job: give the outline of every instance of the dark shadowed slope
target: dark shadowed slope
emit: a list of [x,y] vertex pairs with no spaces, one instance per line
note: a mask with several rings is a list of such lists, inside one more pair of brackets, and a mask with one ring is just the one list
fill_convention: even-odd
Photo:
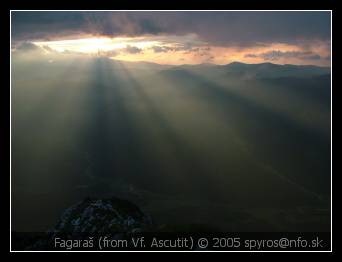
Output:
[[84,197],[121,196],[138,203],[160,223],[167,222],[213,224],[227,230],[295,230],[299,227],[305,230],[329,230],[330,166],[330,77],[326,68],[270,64],[248,65],[234,63],[226,66],[207,65],[168,67],[120,62],[104,58],[79,58],[74,60],[65,58],[49,63],[43,60],[26,61],[14,58],[12,69],[12,144],[13,224],[16,230],[42,230],[54,224],[62,210]]

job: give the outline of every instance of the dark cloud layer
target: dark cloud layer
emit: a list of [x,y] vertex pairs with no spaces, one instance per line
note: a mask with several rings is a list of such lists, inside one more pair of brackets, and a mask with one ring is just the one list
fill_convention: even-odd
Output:
[[179,35],[194,33],[198,35],[200,39],[214,45],[229,45],[244,46],[275,42],[293,43],[297,41],[310,40],[330,40],[330,12],[212,12],[21,12],[12,12],[12,37],[13,41],[46,40],[78,34],[85,34],[115,36],[140,36],[149,34],[156,35],[170,34]]

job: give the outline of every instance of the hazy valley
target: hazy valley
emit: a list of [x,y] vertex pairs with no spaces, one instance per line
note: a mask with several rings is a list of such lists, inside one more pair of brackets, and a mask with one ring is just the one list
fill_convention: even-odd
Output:
[[179,224],[189,223],[210,225],[221,230],[236,231],[330,231],[330,128],[331,106],[330,68],[310,66],[276,65],[269,63],[251,65],[239,63],[224,65],[205,64],[197,65],[167,66],[140,62],[134,63],[118,61],[100,57],[57,58],[50,62],[43,58],[29,59],[19,56],[12,57],[12,190],[13,226],[15,231],[42,231],[54,224],[63,209],[87,196],[120,196],[136,203],[154,217],[157,222]]

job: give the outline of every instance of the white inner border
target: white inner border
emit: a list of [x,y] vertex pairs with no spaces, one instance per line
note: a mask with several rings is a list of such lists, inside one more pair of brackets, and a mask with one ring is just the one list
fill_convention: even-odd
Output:
[[308,251],[294,251],[290,250],[278,251],[253,250],[249,251],[248,250],[244,251],[233,250],[225,251],[220,250],[216,251],[149,251],[144,251],[130,250],[129,252],[332,252],[333,241],[332,234],[333,236],[332,223],[332,204],[333,200],[332,195],[332,132],[332,97],[333,93],[332,86],[332,81],[333,77],[332,72],[332,32],[332,10],[10,10],[10,77],[10,228],[9,232],[10,240],[10,252],[128,252],[126,251],[121,251],[117,250],[109,251],[77,251],[73,250],[67,251],[15,251],[12,250],[12,230],[11,232],[12,226],[11,222],[12,220],[12,213],[11,209],[12,205],[11,199],[12,201],[12,180],[11,176],[12,166],[12,158],[11,160],[12,153],[11,149],[12,143],[12,138],[11,134],[12,126],[11,120],[12,98],[12,82],[11,84],[12,76],[11,67],[12,63],[11,50],[11,42],[12,44],[11,32],[12,12],[47,12],[51,11],[66,12],[105,12],[103,11],[110,12],[116,11],[119,12],[168,12],[172,11],[175,12],[205,12],[209,11],[220,12],[236,12],[247,11],[259,12],[263,11],[270,12],[282,12],[286,11],[297,12],[301,11],[314,12],[319,12],[326,11],[330,12],[331,26],[331,30],[330,34],[331,40],[330,48],[331,58],[330,64],[331,76],[331,97],[330,101],[331,107],[331,121],[331,142],[330,146],[331,152],[331,174],[330,178],[331,184],[331,201],[330,212],[331,226],[330,231],[331,239],[330,241],[331,247],[330,251],[314,251],[316,250]]

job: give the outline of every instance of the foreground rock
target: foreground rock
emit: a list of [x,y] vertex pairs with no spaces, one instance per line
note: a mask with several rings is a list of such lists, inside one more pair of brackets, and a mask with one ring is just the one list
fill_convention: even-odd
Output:
[[88,198],[69,208],[64,212],[56,226],[47,233],[45,237],[41,239],[27,249],[40,249],[51,248],[56,237],[60,237],[67,239],[79,238],[88,234],[107,234],[114,238],[123,238],[130,234],[148,231],[152,224],[150,217],[145,214],[134,204],[128,201],[116,198],[104,199],[94,199]]
[[69,208],[65,211],[56,227],[51,231],[57,233],[63,232],[71,235],[75,233],[83,232],[90,233],[107,233],[124,232],[133,233],[142,231],[151,224],[150,218],[143,213],[137,206],[128,201],[116,198],[109,199],[87,199]]

